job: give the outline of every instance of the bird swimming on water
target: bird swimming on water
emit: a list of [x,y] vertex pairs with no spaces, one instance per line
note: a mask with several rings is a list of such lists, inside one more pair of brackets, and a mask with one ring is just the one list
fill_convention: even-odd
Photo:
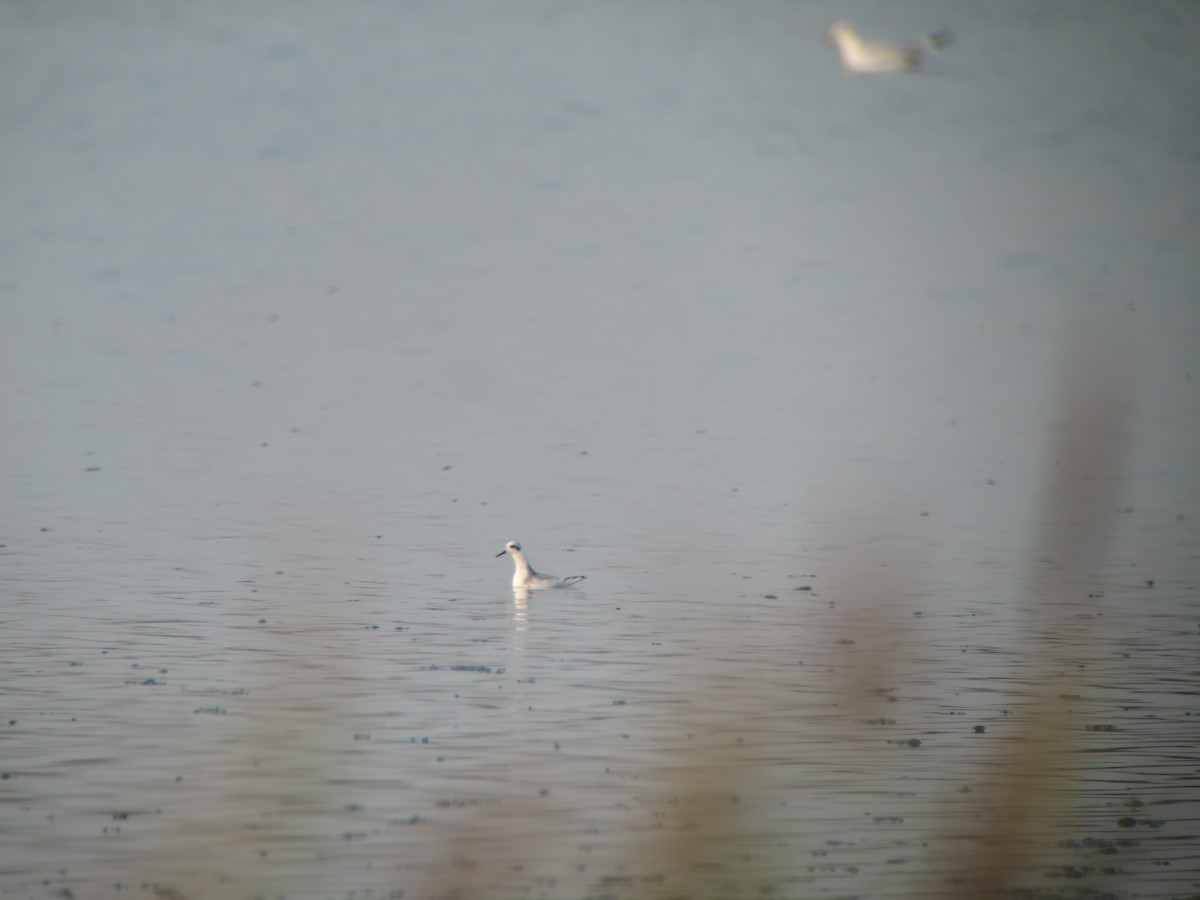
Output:
[[523,552],[520,543],[514,540],[508,542],[505,547],[496,557],[503,556],[507,553],[513,557],[515,570],[512,583],[514,590],[522,591],[561,588],[565,588],[585,579],[584,575],[577,575],[561,578],[536,572],[532,567]]
[[827,38],[839,51],[843,69],[849,73],[896,73],[916,71],[924,59],[932,52],[950,43],[953,37],[948,32],[942,31],[927,35],[919,41],[905,45],[865,40],[850,23],[839,19],[828,31]]

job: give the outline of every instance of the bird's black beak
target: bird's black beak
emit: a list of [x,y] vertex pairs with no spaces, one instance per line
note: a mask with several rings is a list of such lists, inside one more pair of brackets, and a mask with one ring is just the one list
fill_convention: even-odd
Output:
[[507,549],[506,549],[499,552],[501,553],[496,554],[496,558],[503,556],[507,553]]

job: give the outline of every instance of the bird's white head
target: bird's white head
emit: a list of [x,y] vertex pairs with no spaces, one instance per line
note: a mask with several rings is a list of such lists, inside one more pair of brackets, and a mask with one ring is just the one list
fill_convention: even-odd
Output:
[[858,36],[856,31],[851,24],[844,20],[838,20],[829,29],[826,33],[826,42],[834,46],[839,46],[844,41],[850,40],[851,41],[856,40]]

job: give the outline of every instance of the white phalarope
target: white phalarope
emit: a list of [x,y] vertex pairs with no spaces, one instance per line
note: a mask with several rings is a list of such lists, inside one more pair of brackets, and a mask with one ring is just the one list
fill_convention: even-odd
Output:
[[916,43],[904,45],[864,40],[854,27],[844,20],[839,20],[828,31],[828,40],[839,50],[843,69],[850,73],[894,73],[915,71],[930,53],[950,43],[953,37],[946,31],[929,34]]
[[502,551],[496,555],[497,559],[507,553],[514,558],[515,571],[512,583],[514,590],[523,591],[557,588],[565,588],[585,579],[586,576],[578,575],[561,578],[536,572],[532,567],[523,553],[520,543],[514,540],[507,543]]

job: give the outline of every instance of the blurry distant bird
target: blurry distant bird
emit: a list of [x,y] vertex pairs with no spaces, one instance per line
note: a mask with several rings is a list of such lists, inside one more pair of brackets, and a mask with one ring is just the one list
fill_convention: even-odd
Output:
[[850,73],[891,73],[915,71],[925,57],[933,51],[950,43],[952,38],[948,32],[943,31],[928,35],[915,43],[904,45],[864,40],[854,27],[844,20],[839,20],[829,30],[827,38],[839,51],[843,68]]
[[507,542],[503,550],[496,554],[497,558],[506,554],[511,555],[516,566],[512,583],[514,591],[523,591],[568,587],[586,578],[586,576],[578,575],[561,578],[536,572],[525,557],[520,544],[515,540]]

